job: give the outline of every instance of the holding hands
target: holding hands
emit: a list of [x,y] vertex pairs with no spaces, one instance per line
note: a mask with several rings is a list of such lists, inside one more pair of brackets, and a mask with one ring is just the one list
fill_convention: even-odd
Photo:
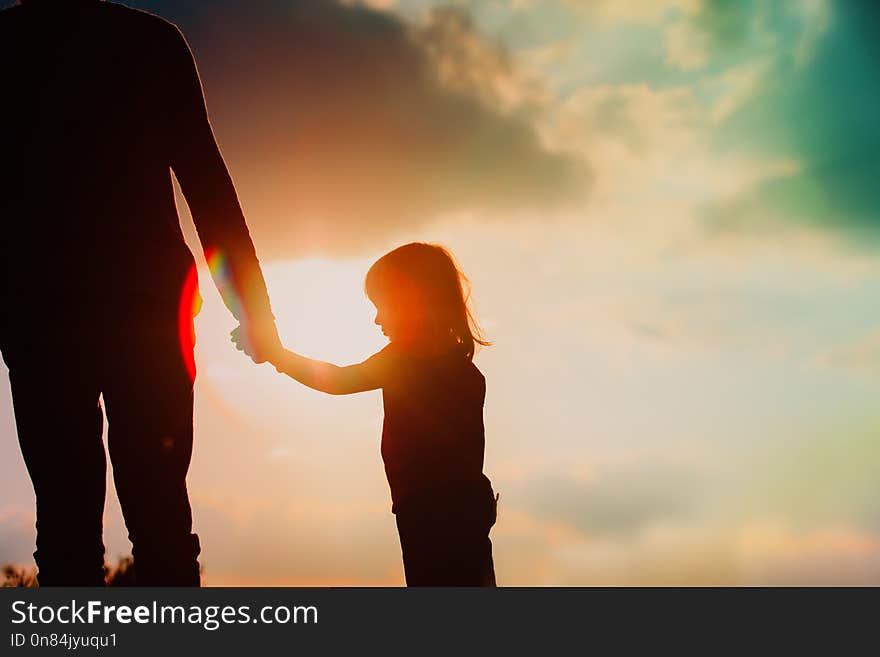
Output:
[[283,351],[282,345],[274,322],[266,321],[267,322],[242,323],[231,332],[231,338],[237,349],[248,355],[255,363],[276,362]]

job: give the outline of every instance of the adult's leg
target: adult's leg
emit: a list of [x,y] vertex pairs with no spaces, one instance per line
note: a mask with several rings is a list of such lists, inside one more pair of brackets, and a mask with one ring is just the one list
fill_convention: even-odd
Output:
[[102,438],[102,413],[99,403],[99,388],[94,366],[83,345],[73,342],[65,347],[36,341],[30,345],[5,345],[3,354],[9,370],[14,412],[21,451],[35,491],[36,505],[37,550],[34,555],[38,568],[38,581],[41,586],[102,586],[104,582],[103,512],[105,496],[106,458]]
[[135,575],[139,585],[162,586],[198,586],[200,582],[198,556],[200,549],[198,538],[192,531],[192,515],[186,487],[186,477],[191,458],[193,435],[193,383],[183,361],[175,326],[162,330],[127,337],[125,342],[112,345],[108,354],[108,375],[103,389],[109,425],[108,443],[116,488],[133,547]]

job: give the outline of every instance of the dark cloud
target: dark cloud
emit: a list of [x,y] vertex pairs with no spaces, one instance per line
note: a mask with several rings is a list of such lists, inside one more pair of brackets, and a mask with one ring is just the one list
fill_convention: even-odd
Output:
[[733,2],[726,0],[705,0],[692,19],[695,26],[708,37],[708,44],[714,54],[728,53],[747,44],[754,26],[754,17],[761,3],[751,0],[740,0]]
[[[499,103],[492,82],[497,74],[500,85],[510,78],[512,64],[497,44],[474,50],[480,35],[461,12],[436,12],[428,25],[410,26],[394,14],[328,0],[185,2],[158,0],[129,3],[164,16],[181,26],[197,55],[216,132],[235,179],[261,255],[282,256],[298,252],[354,250],[369,242],[396,236],[404,240],[408,231],[442,213],[462,209],[491,210],[493,214],[543,212],[581,194],[585,183],[583,164],[567,155],[546,150],[525,113]],[[473,64],[473,75],[467,76],[466,64]]]

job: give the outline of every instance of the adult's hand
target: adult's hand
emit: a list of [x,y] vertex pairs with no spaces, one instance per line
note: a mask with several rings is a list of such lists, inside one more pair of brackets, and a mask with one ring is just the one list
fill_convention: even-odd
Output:
[[268,320],[255,322],[244,322],[231,333],[233,340],[238,348],[246,353],[256,363],[263,363],[271,360],[280,353],[283,349],[274,321]]

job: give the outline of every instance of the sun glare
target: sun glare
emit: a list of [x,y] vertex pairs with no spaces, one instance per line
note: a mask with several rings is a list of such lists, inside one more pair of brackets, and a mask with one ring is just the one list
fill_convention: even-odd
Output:
[[[382,348],[387,342],[374,322],[375,310],[363,291],[363,278],[373,258],[354,260],[315,259],[267,263],[263,267],[280,336],[286,347],[304,355],[342,365],[360,362]],[[228,332],[237,325],[222,303],[208,272],[202,268],[199,275],[204,304],[196,320],[196,338],[197,387],[204,400],[228,421],[246,421],[258,424],[276,422],[286,426],[298,413],[290,411],[291,417],[279,418],[299,402],[292,401],[307,399],[314,409],[335,403],[330,397],[309,390],[276,373],[270,366],[254,366],[250,360],[234,350]]]
[[265,267],[265,273],[280,335],[287,346],[308,356],[340,364],[359,362],[382,347],[386,342],[374,322],[375,310],[363,291],[363,278],[372,260],[349,260],[311,259],[302,261],[279,263]]

